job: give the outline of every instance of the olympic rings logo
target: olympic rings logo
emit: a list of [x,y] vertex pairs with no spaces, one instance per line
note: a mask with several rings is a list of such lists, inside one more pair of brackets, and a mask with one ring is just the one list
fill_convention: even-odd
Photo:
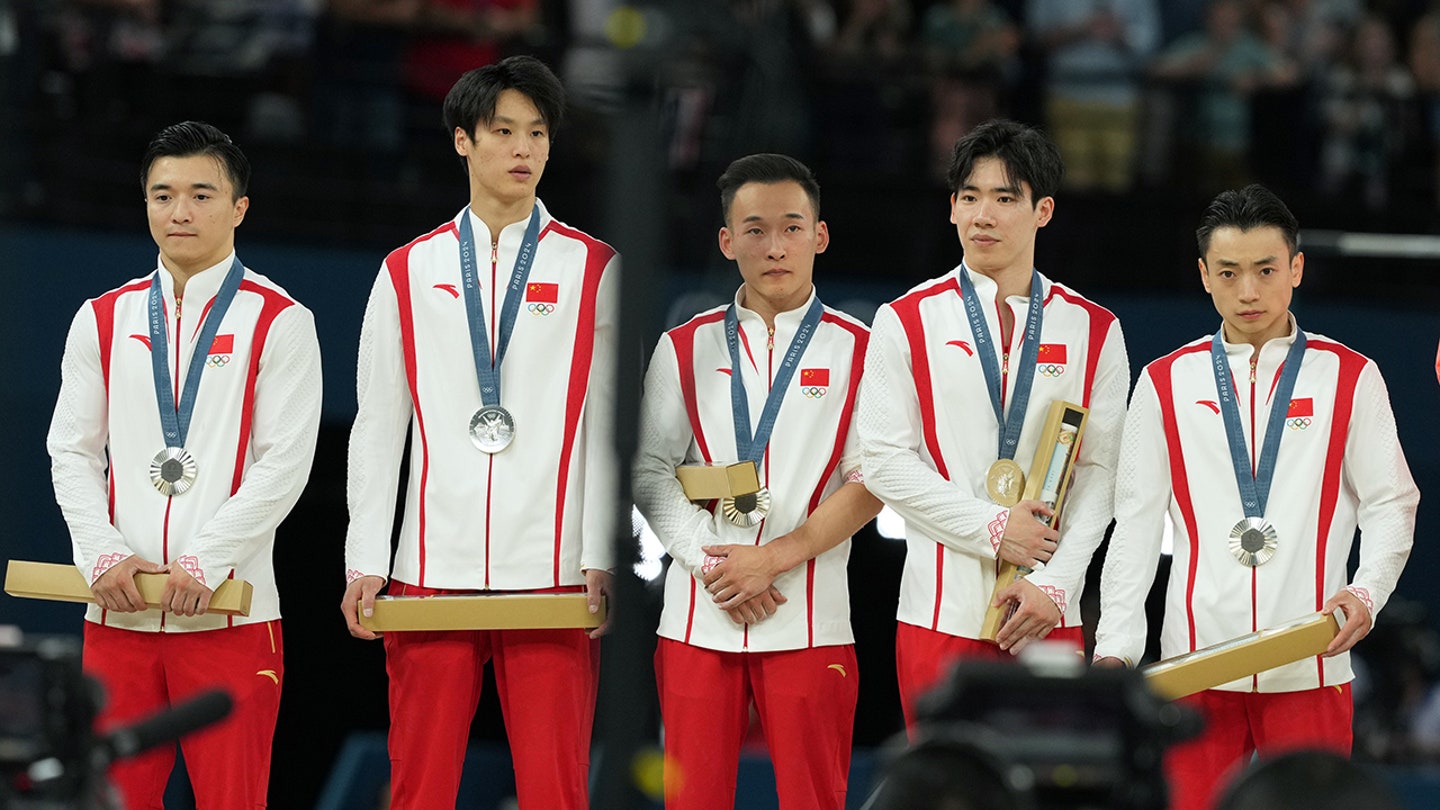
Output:
[[210,355],[207,359],[206,364],[208,367],[217,368],[227,365],[230,360],[230,355]]
[[828,388],[821,386],[802,386],[802,392],[806,398],[816,399],[825,396]]
[[1063,374],[1066,368],[1065,364],[1037,364],[1036,369],[1042,376],[1051,377],[1057,377]]
[[553,313],[556,308],[556,304],[531,302],[527,304],[528,311],[533,315],[544,317]]
[[1287,420],[1286,425],[1293,430],[1305,430],[1312,424],[1312,418],[1308,417],[1296,417]]

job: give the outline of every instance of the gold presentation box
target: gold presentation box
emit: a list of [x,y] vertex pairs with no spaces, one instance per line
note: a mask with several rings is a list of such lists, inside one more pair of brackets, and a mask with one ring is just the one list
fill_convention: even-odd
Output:
[[580,628],[592,629],[604,623],[608,608],[603,600],[597,614],[589,613],[586,593],[537,594],[517,593],[513,594],[464,594],[454,595],[377,597],[371,618],[360,614],[360,625],[373,632],[441,630],[540,629]]
[[739,462],[727,464],[684,465],[677,468],[676,475],[688,500],[703,501],[728,497],[737,497],[756,493],[761,489],[756,465],[751,459]]
[[1322,653],[1340,631],[1336,616],[1317,613],[1279,626],[1255,632],[1155,663],[1141,670],[1153,691],[1162,697],[1173,700]]
[[[8,564],[4,588],[5,592],[16,597],[83,603],[95,603],[89,583],[74,565],[11,560]],[[212,594],[207,613],[248,616],[253,593],[253,586],[248,581],[228,579],[221,582]],[[135,576],[135,582],[141,596],[150,609],[159,609],[167,575],[140,573]]]

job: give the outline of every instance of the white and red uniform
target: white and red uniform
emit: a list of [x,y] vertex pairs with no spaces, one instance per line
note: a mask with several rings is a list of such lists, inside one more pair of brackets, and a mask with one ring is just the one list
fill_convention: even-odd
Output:
[[[359,409],[351,435],[348,496],[351,516],[346,543],[347,580],[364,575],[391,577],[390,593],[582,590],[585,570],[611,568],[615,504],[616,462],[611,440],[618,256],[611,247],[552,218],[537,199],[542,216],[539,243],[500,375],[502,403],[515,417],[515,438],[505,451],[488,456],[470,443],[469,419],[482,405],[462,295],[458,237],[460,217],[469,215],[481,257],[478,274],[489,344],[496,350],[500,312],[529,217],[493,235],[466,207],[455,219],[388,255],[372,289],[362,327],[358,374]],[[493,656],[523,804],[550,807],[583,806],[598,648],[581,630],[387,634],[385,638],[390,676],[394,807],[435,807],[453,804],[483,666]],[[412,434],[404,516],[392,572],[390,554],[395,498],[407,426]],[[444,689],[441,678],[456,678],[465,688]],[[510,712],[511,697],[527,708]]]
[[[960,654],[985,654],[995,647],[977,642],[995,582],[997,552],[1010,512],[986,495],[985,476],[997,456],[999,430],[977,352],[983,348],[973,334],[961,296],[958,269],[919,286],[876,312],[857,418],[867,487],[906,520],[907,550],[898,611],[897,662],[907,724],[913,726],[915,700],[945,674],[951,659]],[[1063,399],[1091,409],[1061,520],[1059,548],[1049,562],[1026,577],[1054,600],[1064,616],[1053,636],[1081,643],[1080,597],[1088,564],[1110,521],[1114,473],[1129,377],[1123,334],[1114,314],[1042,275],[1043,318],[1037,362],[1015,461],[1028,472],[1050,404]],[[1008,410],[1017,377],[1006,372],[1010,360],[1018,360],[1028,317],[1028,295],[996,301],[997,286],[988,276],[970,273],[1002,368],[1002,403]],[[1009,335],[1000,328],[999,306],[1009,306],[1015,322]]]
[[[714,602],[702,583],[703,545],[763,545],[801,526],[820,503],[849,481],[859,480],[859,450],[851,420],[868,337],[867,327],[842,313],[826,308],[790,382],[759,469],[761,483],[771,491],[771,511],[757,528],[731,525],[717,510],[690,503],[675,476],[681,464],[734,462],[738,457],[731,400],[731,361],[725,337],[725,307],[701,313],[661,337],[647,374],[641,421],[641,442],[634,469],[636,502],[673,559],[667,575],[656,662],[668,760],[680,776],[666,780],[680,791],[667,797],[669,807],[733,807],[738,754],[753,696],[773,758],[782,805],[843,808],[857,690],[846,571],[850,539],[781,575],[772,583],[789,601],[756,625],[734,623]],[[737,304],[743,378],[752,425],[757,425],[776,376],[814,296],[804,306],[775,316],[773,336],[761,315]]]
[[[1250,459],[1256,464],[1272,407],[1285,407],[1287,414],[1265,515],[1279,536],[1274,558],[1254,568],[1241,564],[1229,550],[1230,529],[1244,517],[1211,366],[1210,337],[1194,341],[1148,365],[1139,378],[1126,424],[1116,491],[1116,522],[1104,569],[1095,655],[1140,661],[1147,633],[1144,603],[1155,574],[1166,517],[1173,525],[1173,558],[1161,634],[1161,655],[1168,658],[1299,618],[1321,609],[1329,598],[1347,587],[1368,606],[1372,620],[1392,594],[1412,544],[1418,494],[1399,443],[1385,385],[1375,362],[1326,337],[1307,333],[1307,345],[1290,402],[1278,404],[1271,399],[1296,328],[1292,320],[1290,336],[1268,341],[1254,357],[1250,344],[1225,344]],[[1323,744],[1349,751],[1349,695],[1338,722],[1315,719],[1353,677],[1347,652],[1331,658],[1313,657],[1223,685],[1217,689],[1267,706],[1284,693],[1303,693],[1304,701],[1271,710],[1255,708],[1248,723],[1243,711],[1227,725],[1213,715],[1204,737],[1177,750],[1177,768],[1185,768],[1185,751],[1206,758],[1206,740],[1235,749],[1226,756],[1195,764],[1185,790],[1172,791],[1179,800],[1192,795],[1198,807],[1225,768],[1259,749]],[[1349,578],[1347,566],[1357,525],[1363,533],[1359,569]],[[1207,691],[1197,701],[1225,702],[1226,695]]]
[[[306,482],[313,457],[321,404],[320,358],[312,314],[266,277],[248,270],[210,346],[197,346],[199,332],[235,255],[187,279],[183,302],[176,302],[170,272],[157,267],[164,298],[171,381],[177,402],[195,351],[208,353],[185,446],[198,463],[194,487],[171,498],[156,491],[148,475],[152,458],[165,447],[151,365],[148,302],[153,273],[86,302],[72,321],[63,357],[61,387],[48,438],[56,496],[71,534],[75,564],[90,582],[129,555],[180,566],[212,590],[228,577],[249,581],[255,588],[248,617],[213,614],[185,617],[153,610],[135,613],[106,612],[93,604],[87,611],[85,666],[107,687],[105,726],[122,724],[208,688],[224,685],[238,704],[228,720],[184,742],[191,779],[206,806],[252,806],[265,803],[270,749],[283,672],[279,627],[280,610],[272,564],[275,529],[296,502]],[[174,756],[171,748],[118,765],[111,773],[131,807],[157,807]]]

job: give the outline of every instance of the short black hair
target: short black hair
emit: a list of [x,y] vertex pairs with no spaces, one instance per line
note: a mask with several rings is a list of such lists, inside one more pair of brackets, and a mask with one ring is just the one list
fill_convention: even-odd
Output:
[[820,187],[812,171],[800,161],[787,155],[771,153],[760,153],[739,158],[731,163],[717,181],[720,197],[722,218],[728,223],[729,211],[738,190],[747,183],[771,184],[788,181],[793,181],[799,184],[809,198],[818,222],[820,207]]
[[250,163],[244,154],[227,134],[210,124],[197,121],[187,121],[166,127],[154,136],[143,155],[141,173],[142,191],[149,180],[149,173],[154,163],[163,157],[187,157],[199,155],[209,155],[221,163],[233,186],[233,200],[246,196],[251,170]]
[[1020,189],[1022,181],[1031,187],[1033,208],[1043,197],[1054,197],[1064,173],[1064,165],[1058,148],[1038,129],[1007,119],[993,119],[978,126],[955,143],[947,175],[947,183],[952,193],[958,193],[974,171],[976,163],[987,157],[998,157],[1004,165],[1007,184]]
[[1223,191],[1211,201],[1203,213],[1196,235],[1200,258],[1205,258],[1214,230],[1225,227],[1235,227],[1243,232],[1263,227],[1274,227],[1280,230],[1290,252],[1290,259],[1298,252],[1298,220],[1281,199],[1267,188],[1258,184],[1251,184],[1241,189]]
[[547,128],[550,140],[563,122],[566,105],[565,91],[560,80],[546,64],[534,57],[521,55],[509,57],[499,62],[471,70],[462,75],[447,93],[443,106],[443,119],[447,134],[453,134],[458,127],[472,137],[478,125],[492,121],[499,96],[504,90],[513,89],[525,95],[535,106]]

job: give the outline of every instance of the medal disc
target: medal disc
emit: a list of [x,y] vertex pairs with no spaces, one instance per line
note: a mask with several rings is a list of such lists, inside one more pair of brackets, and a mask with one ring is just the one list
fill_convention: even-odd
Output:
[[722,513],[728,522],[739,527],[750,528],[756,526],[768,515],[771,500],[768,488],[762,487],[757,493],[723,498],[721,504]]
[[499,406],[485,406],[476,411],[470,420],[469,433],[473,444],[482,451],[488,454],[493,454],[504,450],[512,443],[515,433],[515,425],[513,417],[507,410]]
[[1249,567],[1256,567],[1269,561],[1275,555],[1278,544],[1278,537],[1274,527],[1262,518],[1248,516],[1233,527],[1229,537],[1229,549],[1238,561]]
[[1019,464],[1012,459],[1001,458],[992,464],[986,476],[986,490],[993,502],[1005,507],[1013,507],[1021,498],[1025,481],[1025,476]]
[[181,495],[190,489],[196,480],[197,466],[194,457],[183,448],[177,447],[167,447],[158,453],[152,460],[149,470],[150,479],[155,487],[162,495],[169,496]]

